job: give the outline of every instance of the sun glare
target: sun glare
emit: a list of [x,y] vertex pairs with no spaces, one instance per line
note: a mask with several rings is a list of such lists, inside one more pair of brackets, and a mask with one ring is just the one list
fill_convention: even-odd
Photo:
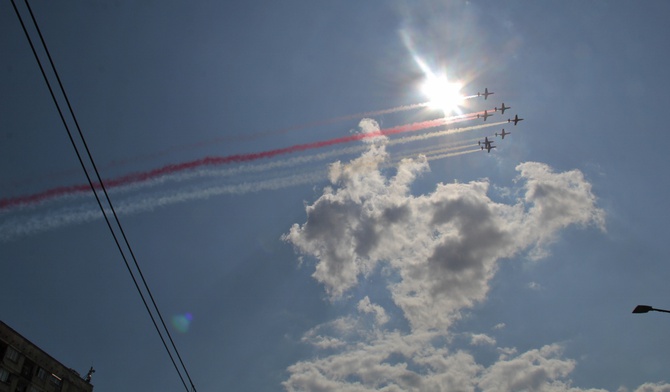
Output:
[[446,115],[453,112],[457,111],[464,98],[460,91],[463,86],[459,83],[449,82],[445,76],[440,77],[432,75],[431,74],[424,83],[421,89],[424,94],[428,97],[430,107],[436,109],[442,110]]

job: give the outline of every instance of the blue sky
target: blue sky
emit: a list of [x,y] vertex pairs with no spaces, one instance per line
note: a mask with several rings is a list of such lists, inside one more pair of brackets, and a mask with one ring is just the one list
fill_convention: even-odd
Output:
[[[466,99],[453,115],[473,113],[505,104],[513,108],[482,121],[476,118],[444,126],[294,152],[274,157],[184,170],[112,189],[110,194],[139,263],[198,390],[383,391],[408,390],[669,391],[667,317],[660,313],[630,314],[637,303],[670,309],[668,251],[664,241],[668,185],[664,118],[670,90],[666,2],[568,2],[423,1],[347,2],[123,2],[30,2],[102,177],[111,179],[212,156],[244,155],[340,138],[440,118],[442,111],[406,107],[428,101],[420,86],[427,77],[418,62],[460,84],[466,97],[487,88],[495,95]],[[65,364],[84,374],[93,365],[95,391],[183,389],[89,191],[0,210],[1,319]],[[0,200],[19,198],[60,187],[87,183],[11,5],[0,2]],[[485,136],[495,140],[491,154],[475,150]],[[480,127],[518,115],[524,122]],[[502,140],[494,135],[503,128],[513,133]],[[18,2],[22,16],[29,18],[25,4]]]

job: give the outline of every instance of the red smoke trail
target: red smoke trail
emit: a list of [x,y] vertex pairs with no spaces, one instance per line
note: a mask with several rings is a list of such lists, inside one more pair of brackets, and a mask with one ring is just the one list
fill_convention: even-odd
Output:
[[[266,136],[291,132],[309,128],[314,128],[352,119],[356,119],[413,110],[430,106],[429,102],[404,105],[391,108],[346,115],[329,119],[310,122],[274,130],[263,131],[249,134],[243,134],[216,138],[196,143],[173,147],[160,151],[154,153],[132,158],[111,161],[108,165],[102,166],[103,169],[113,167],[119,167],[161,157],[172,153],[190,150],[212,145],[213,143],[217,143],[235,141],[245,141],[254,140]],[[44,177],[52,179],[59,177],[64,178],[80,172],[81,168],[77,168],[55,173],[51,173]],[[41,180],[39,178],[10,182],[8,185],[15,187]],[[0,209],[4,207],[0,204]]]
[[[238,154],[220,157],[207,157],[197,160],[176,164],[171,164],[146,172],[135,173],[105,181],[105,188],[112,188],[144,181],[168,174],[208,166],[245,162],[319,148],[371,138],[427,129],[467,120],[474,119],[473,114],[446,118],[442,118],[398,126],[364,134],[358,134],[322,141],[295,145],[288,147],[254,153]],[[55,197],[86,192],[90,190],[90,186],[86,184],[53,188],[39,193],[0,200],[0,210],[2,209],[41,202]],[[93,183],[96,190],[102,189],[100,183]]]
[[258,132],[247,134],[243,134],[221,137],[196,143],[174,147],[142,157],[123,160],[116,160],[111,162],[110,167],[116,167],[139,161],[160,157],[171,153],[184,151],[209,146],[214,143],[250,141],[266,136],[282,134],[309,128],[315,128],[343,121],[387,114],[417,109],[430,106],[429,102],[405,105],[392,108],[346,115],[329,119],[310,122],[278,129]]
[[[190,144],[173,147],[160,151],[154,153],[127,159],[114,160],[101,168],[120,167],[130,164],[136,163],[158,158],[172,153],[192,150],[212,145],[213,143],[250,141],[266,136],[282,134],[309,128],[314,128],[352,119],[359,119],[417,109],[430,106],[429,101],[424,103],[410,104],[387,109],[357,113],[333,118],[305,123],[273,130],[264,131],[248,134],[242,134],[217,138]],[[80,168],[49,174],[48,178],[53,179],[56,177],[64,177],[79,173]],[[38,180],[36,179],[19,181],[8,184],[15,187]],[[0,209],[4,207],[0,203]]]

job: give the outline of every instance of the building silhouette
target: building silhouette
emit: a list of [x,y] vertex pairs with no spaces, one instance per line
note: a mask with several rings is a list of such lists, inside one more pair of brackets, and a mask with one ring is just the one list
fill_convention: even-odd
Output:
[[94,371],[92,367],[84,380],[76,371],[62,364],[0,320],[0,392],[92,392],[93,386],[90,382],[91,376]]

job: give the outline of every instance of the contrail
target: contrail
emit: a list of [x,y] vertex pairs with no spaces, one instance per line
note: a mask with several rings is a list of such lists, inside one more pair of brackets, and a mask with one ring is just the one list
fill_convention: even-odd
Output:
[[[274,190],[314,182],[326,177],[326,170],[296,175],[288,177],[271,179],[253,183],[246,183],[235,185],[222,185],[199,189],[184,190],[176,193],[172,192],[165,192],[168,194],[146,196],[141,194],[141,200],[129,199],[115,203],[115,210],[120,215],[127,215],[152,210],[159,207],[187,201],[205,199],[213,196],[229,194],[243,194],[267,190]],[[25,219],[13,218],[0,223],[0,242],[9,241],[21,236],[33,234],[67,225],[84,223],[102,218],[102,213],[97,205],[93,203],[88,203],[82,206],[74,208],[67,208],[57,212],[51,212],[45,215],[38,215]],[[111,214],[111,210],[105,206],[105,214]]]
[[[127,198],[114,204],[118,214],[125,215],[149,211],[163,206],[195,200],[206,199],[213,196],[231,194],[243,194],[268,190],[274,190],[316,182],[327,178],[327,168],[316,170],[310,166],[309,171],[282,176],[275,176],[270,179],[231,185],[209,184],[203,185],[199,184],[189,189],[182,189],[178,191],[168,190],[158,194],[143,194]],[[27,219],[18,217],[7,220],[0,224],[0,241],[8,241],[24,235],[28,235],[64,226],[89,222],[101,218],[102,214],[94,203],[87,202],[77,207],[68,207],[42,215],[32,216]],[[479,151],[479,148],[462,151],[458,151],[475,146],[476,138],[452,143],[431,149],[418,149],[399,155],[392,155],[392,159],[383,166],[391,166],[398,163],[401,159],[423,155],[429,160],[437,160]],[[285,160],[282,165],[276,165],[277,162],[261,165],[249,166],[245,170],[262,172],[266,170],[298,164],[303,158],[314,159],[325,159],[336,154],[349,153],[356,153],[369,148],[369,146],[356,146],[306,157],[298,157]],[[216,176],[233,175],[236,169],[220,170],[201,170],[195,175],[188,173],[171,174],[172,180],[189,179],[211,175]],[[445,131],[437,131],[433,137],[441,136]],[[166,181],[157,178],[152,180],[157,184]],[[461,128],[461,132],[468,128],[479,129],[481,126]],[[405,137],[404,143],[412,141],[412,137]],[[129,187],[133,188],[139,184],[134,184]],[[107,207],[105,213],[111,213]]]
[[[105,186],[109,189],[121,186],[145,181],[168,174],[208,166],[220,165],[253,161],[298,152],[377,137],[417,131],[436,127],[472,119],[474,115],[468,114],[413,123],[380,130],[375,132],[356,134],[327,140],[296,145],[262,152],[232,155],[220,157],[209,157],[177,164],[171,164],[150,171],[131,174],[106,181]],[[66,186],[53,188],[42,192],[30,195],[4,199],[0,199],[0,210],[17,206],[36,203],[52,198],[64,195],[86,192],[90,191],[90,185],[80,185]],[[101,189],[100,183],[93,183],[94,189]]]
[[477,149],[468,150],[459,152],[445,153],[442,154],[428,155],[425,157],[430,161],[432,161],[446,158],[451,157],[467,154],[479,152],[481,150],[477,148]]
[[[338,156],[358,154],[368,149],[367,145],[355,145],[311,155],[301,156],[262,164],[242,165],[233,168],[213,169],[203,169],[181,173],[168,174],[146,181],[116,188],[115,193],[150,187],[168,182],[178,182],[196,178],[213,177],[226,177],[246,173],[258,173],[276,169],[292,167],[304,164],[326,160]],[[460,128],[455,128],[418,135],[399,138],[386,141],[386,146],[392,146],[453,134],[481,129],[502,124],[507,122],[499,122]],[[446,146],[455,146],[463,144],[474,143],[482,138],[474,138],[466,140],[447,143]],[[425,147],[416,149],[418,152],[425,151]]]
[[[186,151],[208,146],[217,143],[237,141],[244,141],[255,140],[265,136],[281,134],[310,128],[314,128],[349,120],[395,113],[429,107],[431,102],[424,102],[420,103],[404,105],[391,108],[345,115],[324,120],[308,122],[278,129],[216,138],[190,144],[177,146],[162,150],[154,153],[132,158],[113,160],[108,164],[100,167],[103,169],[121,167],[133,163],[142,162],[164,156],[173,153]],[[49,174],[48,178],[53,179],[57,177],[64,177],[80,173],[80,168],[75,169],[71,169]],[[35,178],[31,180],[12,181],[8,185],[14,187],[34,182],[40,180],[40,178]],[[463,97],[463,99],[468,99],[476,96]]]
[[[465,149],[470,149],[478,145],[472,141],[468,141],[468,143],[461,145],[455,145],[449,144],[437,147],[433,149],[419,148],[412,151],[407,151],[400,154],[397,157],[394,161],[406,158],[413,158],[422,155],[428,156],[440,154],[457,151]],[[479,150],[479,147],[476,148]]]
[[[217,142],[244,141],[255,140],[261,137],[287,133],[293,131],[319,127],[343,121],[363,118],[395,113],[430,107],[431,101],[419,103],[398,106],[392,108],[363,112],[336,117],[324,120],[314,121],[278,129],[258,132],[247,134],[242,134],[211,139],[210,140],[164,150],[151,155],[152,156],[161,156],[173,152],[177,152],[210,145]],[[471,99],[479,96],[477,95],[471,95],[462,97],[463,100]],[[112,163],[117,165],[125,163],[127,161],[113,161]],[[489,109],[490,112],[495,109]],[[136,160],[127,160],[131,162]]]
[[[184,202],[207,199],[213,196],[243,194],[268,190],[276,190],[320,181],[327,178],[327,168],[320,170],[311,170],[306,173],[302,173],[255,182],[250,182],[234,185],[201,185],[191,189],[181,190],[175,193],[169,190],[159,194],[147,195],[139,195],[139,199],[133,197],[115,203],[115,209],[118,215],[128,215],[143,212],[151,211],[157,208]],[[96,204],[88,202],[80,206],[67,208],[41,215],[32,216],[27,219],[13,218],[0,223],[0,242],[10,241],[22,236],[29,235],[70,225],[90,222],[102,218],[102,213]],[[463,154],[468,152],[446,153],[451,149],[443,148],[425,154],[429,160],[439,159]],[[388,165],[397,164],[403,157],[396,157]],[[111,210],[105,206],[105,214],[111,214]]]
[[[368,149],[367,145],[357,145],[310,155],[290,158],[263,164],[243,165],[232,168],[214,169],[203,169],[188,171],[181,173],[176,173],[168,174],[146,181],[118,187],[111,190],[110,194],[115,194],[132,191],[144,188],[148,188],[169,182],[181,182],[198,178],[217,177],[230,177],[241,174],[250,173],[259,173],[277,169],[293,167],[310,163],[327,160],[334,157],[358,154]],[[387,145],[405,144],[417,140],[413,136],[386,141]],[[448,143],[446,146],[452,146],[455,148],[463,148],[468,146],[455,147],[464,144],[474,145],[478,138],[474,138],[466,140]],[[433,137],[443,136],[445,131],[438,131],[424,135],[421,140]],[[404,156],[411,156],[426,151],[426,147],[420,147],[414,152],[404,152]],[[472,130],[483,128],[482,126],[469,127],[456,129],[459,133],[472,128]]]
[[[114,160],[107,166],[112,167],[118,167],[133,163],[140,162],[156,158],[172,153],[186,151],[203,147],[209,146],[216,143],[229,142],[235,142],[256,140],[266,136],[282,134],[305,129],[321,127],[327,125],[349,120],[395,113],[423,108],[431,106],[429,101],[421,103],[404,105],[391,108],[345,115],[333,118],[305,123],[273,130],[264,131],[247,134],[240,134],[231,136],[221,137],[187,145],[178,146],[160,151],[149,155],[123,160]],[[463,98],[466,99],[473,97],[473,96]]]
[[[170,182],[181,182],[197,178],[216,177],[228,177],[245,173],[262,172],[280,168],[291,167],[318,161],[326,160],[337,156],[358,154],[368,148],[364,145],[356,145],[311,155],[295,157],[262,164],[244,165],[228,168],[213,169],[185,170],[178,172],[163,174],[141,182],[132,182],[109,189],[111,195],[115,195],[153,187]],[[454,128],[417,135],[403,137],[386,141],[386,145],[393,146],[453,134],[481,129],[502,124],[506,122],[497,122],[459,128]],[[11,206],[25,208],[48,201],[55,201],[69,198],[87,196],[88,192],[66,192],[46,197],[40,200]],[[468,141],[450,142],[448,146],[476,141],[479,139],[473,139]],[[426,149],[418,149],[419,153]],[[0,216],[2,213],[3,208],[0,208]],[[69,188],[58,188],[59,190]],[[50,191],[55,193],[55,189]]]
[[466,127],[447,129],[440,131],[432,132],[424,134],[418,135],[409,136],[397,139],[391,140],[388,143],[388,145],[394,145],[402,143],[406,143],[416,141],[423,140],[436,137],[465,132],[481,129],[508,123],[505,121],[500,121],[502,122],[490,123]]

